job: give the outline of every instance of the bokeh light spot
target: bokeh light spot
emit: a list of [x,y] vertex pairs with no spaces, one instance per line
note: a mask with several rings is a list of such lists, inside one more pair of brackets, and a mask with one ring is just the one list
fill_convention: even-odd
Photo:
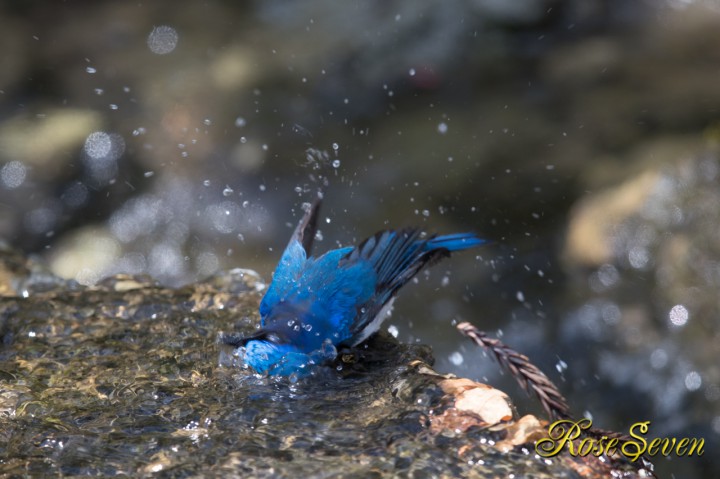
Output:
[[680,327],[685,326],[689,318],[689,313],[686,307],[680,304],[679,304],[672,307],[668,315],[670,321],[672,325],[676,327]]
[[0,172],[0,180],[7,189],[14,189],[22,185],[26,178],[26,167],[22,162],[16,161],[11,161],[3,166]]
[[85,144],[85,151],[88,156],[93,159],[100,159],[106,157],[110,153],[112,146],[112,141],[110,135],[104,132],[92,132],[86,139]]
[[176,48],[179,37],[176,30],[171,27],[162,25],[154,28],[148,37],[147,42],[149,49],[154,53],[160,55],[164,55],[172,52]]

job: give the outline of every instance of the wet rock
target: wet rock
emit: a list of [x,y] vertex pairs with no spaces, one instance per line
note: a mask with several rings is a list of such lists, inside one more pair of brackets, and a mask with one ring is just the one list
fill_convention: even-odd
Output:
[[299,382],[258,377],[241,368],[227,366],[229,356],[215,342],[220,332],[252,332],[264,284],[249,270],[236,270],[177,289],[162,288],[149,277],[122,275],[107,278],[88,288],[71,283],[18,297],[10,284],[33,282],[33,274],[22,257],[9,251],[2,256],[4,297],[0,301],[0,443],[0,475],[150,475],[154,473],[286,477],[327,475],[347,477],[448,476],[478,477],[532,474],[537,477],[604,477],[611,472],[637,478],[638,469],[624,463],[578,460],[562,455],[547,461],[536,457],[532,443],[543,435],[547,424],[532,416],[518,417],[506,395],[486,385],[433,372],[429,347],[400,345],[388,336],[376,336],[366,345],[342,355],[334,368],[321,368],[314,377]]

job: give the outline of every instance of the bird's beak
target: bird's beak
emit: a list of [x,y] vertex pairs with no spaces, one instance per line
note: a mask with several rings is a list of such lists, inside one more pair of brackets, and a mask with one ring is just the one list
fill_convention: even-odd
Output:
[[231,334],[221,333],[218,339],[219,343],[224,345],[231,346],[234,348],[238,348],[246,345],[249,341],[258,340],[262,340],[273,343],[278,344],[283,342],[283,338],[277,332],[261,329],[256,332],[247,336],[243,336],[235,334]]

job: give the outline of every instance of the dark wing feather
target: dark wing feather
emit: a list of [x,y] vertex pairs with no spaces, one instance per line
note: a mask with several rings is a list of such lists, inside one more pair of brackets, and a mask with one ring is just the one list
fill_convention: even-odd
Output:
[[375,293],[369,301],[363,305],[357,318],[351,328],[351,333],[356,336],[371,322],[389,300],[394,297],[398,290],[415,276],[424,267],[437,261],[441,258],[449,254],[446,248],[430,248],[426,247],[432,236],[425,239],[420,238],[421,230],[412,228],[398,231],[382,231],[367,239],[354,249],[340,262],[369,261],[377,274]]
[[322,202],[322,193],[319,191],[317,196],[298,224],[290,240],[291,241],[298,241],[302,246],[306,253],[307,258],[311,256],[311,251],[317,228],[317,224],[321,202]]

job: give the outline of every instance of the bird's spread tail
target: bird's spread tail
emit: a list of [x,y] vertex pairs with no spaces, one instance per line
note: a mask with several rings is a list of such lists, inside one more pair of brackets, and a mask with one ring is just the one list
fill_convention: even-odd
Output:
[[426,244],[426,250],[430,250],[442,248],[450,252],[463,250],[482,245],[487,243],[488,241],[481,238],[472,233],[459,233],[454,234],[438,236],[429,240]]
[[377,329],[384,316],[379,317],[384,307],[395,295],[397,291],[425,267],[430,266],[455,251],[463,250],[481,245],[488,242],[471,233],[463,233],[423,238],[419,229],[409,228],[402,230],[388,230],[380,232],[369,238],[353,249],[339,262],[339,267],[365,262],[369,263],[375,273],[375,290],[370,300],[362,305],[362,313],[355,318],[350,328],[352,335],[348,343],[356,344]]

